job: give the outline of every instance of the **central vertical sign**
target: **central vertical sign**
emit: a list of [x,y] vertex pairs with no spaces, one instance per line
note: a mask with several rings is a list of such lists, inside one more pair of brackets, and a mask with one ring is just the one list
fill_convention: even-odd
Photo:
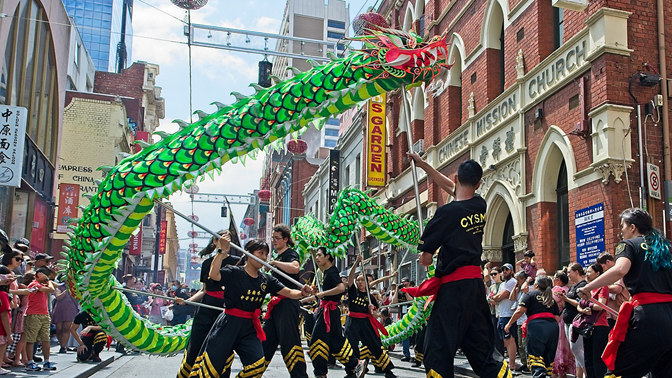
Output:
[[329,165],[329,171],[328,194],[328,213],[333,215],[334,208],[338,198],[338,194],[340,187],[340,151],[335,149],[330,150]]
[[374,97],[369,100],[368,111],[367,146],[367,186],[385,186],[386,182],[386,172],[385,168],[386,156],[385,143],[386,139],[385,94]]

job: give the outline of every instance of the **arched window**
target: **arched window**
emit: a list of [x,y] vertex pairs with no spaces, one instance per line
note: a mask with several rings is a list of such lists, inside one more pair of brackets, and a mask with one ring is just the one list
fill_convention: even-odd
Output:
[[505,79],[505,48],[504,31],[505,27],[504,16],[505,14],[499,1],[495,0],[491,0],[485,16],[483,40],[485,49],[497,50],[498,53],[491,54],[488,63],[490,69],[497,67],[499,70],[499,75],[493,76],[488,72],[489,89],[488,94],[495,97],[504,91]]
[[57,118],[58,104],[58,90],[53,43],[50,25],[42,6],[36,0],[22,0],[16,10],[12,20],[8,37],[0,82],[0,102],[7,105],[26,107],[30,115],[27,125],[27,134],[31,139],[42,151],[47,158],[55,165],[58,124]]
[[569,231],[569,217],[568,194],[568,181],[567,168],[564,159],[563,159],[559,169],[558,180],[556,188],[557,198],[557,223],[558,245],[558,261],[560,267],[568,265],[571,259],[570,250]]

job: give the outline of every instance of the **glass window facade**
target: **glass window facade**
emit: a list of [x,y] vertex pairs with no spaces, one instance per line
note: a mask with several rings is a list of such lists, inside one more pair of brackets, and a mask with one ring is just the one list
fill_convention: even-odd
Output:
[[332,20],[328,20],[328,27],[343,29],[345,29],[345,22],[341,21]]
[[[123,10],[125,1],[127,7],[132,7],[132,0],[63,0],[69,16],[74,18],[86,47],[93,61],[96,70],[115,72],[117,59],[117,46],[121,39]],[[132,46],[132,21],[131,13],[127,8],[126,17],[126,36],[125,40],[127,55],[125,67],[130,67]]]
[[344,38],[344,34],[335,32],[328,31],[327,34],[327,36],[328,38],[337,39],[339,40]]

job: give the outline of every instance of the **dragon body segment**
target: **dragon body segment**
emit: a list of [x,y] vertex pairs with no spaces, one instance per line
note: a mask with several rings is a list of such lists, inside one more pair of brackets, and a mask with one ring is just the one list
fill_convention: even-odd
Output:
[[[284,138],[289,134],[303,130],[310,122],[337,114],[369,98],[421,81],[428,82],[445,66],[446,46],[444,37],[436,37],[425,43],[413,35],[388,29],[364,40],[364,48],[345,57],[314,68],[269,88],[263,88],[253,84],[256,94],[249,96],[234,93],[238,101],[232,105],[216,104],[218,108],[212,115],[198,110],[199,120],[193,123],[177,121],[181,130],[171,135],[157,131],[162,140],[152,145],[143,145],[143,150],[124,159],[116,167],[100,167],[108,174],[99,184],[97,193],[88,195],[90,202],[76,226],[72,226],[64,253],[67,257],[67,271],[71,292],[109,334],[128,347],[152,354],[163,355],[175,354],[185,347],[190,326],[160,327],[153,325],[132,311],[124,295],[112,288],[119,285],[112,274],[121,256],[124,247],[143,219],[153,208],[155,200],[167,197],[201,176],[218,172],[224,163],[255,155],[258,150]],[[388,55],[394,58],[399,64],[385,60]]]

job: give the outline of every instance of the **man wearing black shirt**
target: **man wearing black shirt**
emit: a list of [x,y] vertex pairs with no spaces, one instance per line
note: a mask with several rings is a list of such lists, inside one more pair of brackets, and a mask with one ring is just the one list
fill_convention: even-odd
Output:
[[[107,343],[107,336],[100,326],[96,323],[87,311],[82,311],[73,319],[70,331],[72,336],[79,344],[77,351],[77,360],[80,362],[84,362],[90,360],[94,362],[101,362],[99,355]],[[84,328],[81,332],[77,332],[80,325]]]
[[[264,373],[266,366],[262,344],[266,337],[260,323],[261,307],[267,293],[274,295],[282,295],[288,298],[298,299],[313,292],[306,284],[301,291],[286,288],[277,278],[259,271],[263,265],[250,257],[243,267],[230,265],[220,270],[220,281],[226,289],[223,296],[225,311],[220,315],[210,331],[191,371],[190,377],[209,378],[229,377],[235,352],[240,358],[244,369],[239,373],[239,377],[260,378]],[[268,245],[262,239],[253,239],[246,244],[245,249],[265,262],[269,251]],[[224,238],[220,238],[221,248],[228,251],[229,242]]]
[[[213,238],[208,246],[198,254],[202,257],[208,255],[216,251],[217,253],[205,260],[202,264],[201,274],[200,279],[203,284],[203,289],[189,299],[191,301],[200,301],[204,304],[222,308],[224,307],[224,301],[223,297],[224,293],[220,270],[230,265],[237,265],[240,259],[239,257],[229,255],[229,250],[222,250],[218,239]],[[177,376],[179,378],[186,378],[190,375],[193,365],[210,330],[222,311],[203,307],[197,307],[183,361]],[[226,232],[220,232],[223,238],[230,241],[230,235]],[[182,301],[176,300],[178,306]]]
[[487,303],[480,265],[482,253],[482,239],[487,207],[485,200],[474,194],[480,185],[483,169],[473,159],[462,162],[452,180],[437,171],[416,154],[408,153],[419,167],[425,170],[430,178],[450,194],[455,196],[455,200],[439,208],[424,230],[418,248],[421,252],[419,260],[423,266],[430,266],[438,248],[435,278],[425,281],[417,288],[404,289],[415,297],[434,294],[436,300],[427,325],[424,360],[426,375],[436,378],[454,376],[454,356],[458,348],[462,349],[477,376],[485,378],[495,378],[512,377],[508,365],[497,352],[496,359],[494,346],[495,332],[490,317],[490,311]]
[[[279,344],[287,368],[292,378],[307,378],[305,357],[302,348],[299,327],[299,302],[279,296],[274,296],[268,306],[264,328],[266,335],[266,340],[263,345],[267,365],[270,364]],[[289,227],[280,223],[273,228],[273,246],[278,255],[270,264],[284,272],[297,281],[299,280],[300,262],[298,253],[293,249],[294,245]],[[275,273],[271,274],[285,286],[294,286],[291,282]]]
[[315,294],[315,299],[321,299],[319,311],[315,314],[315,325],[313,330],[309,352],[313,365],[316,378],[326,378],[327,372],[328,357],[331,353],[344,365],[347,373],[346,378],[357,378],[356,369],[358,361],[348,340],[344,337],[340,319],[340,313],[338,306],[346,286],[341,281],[338,270],[333,264],[333,257],[327,254],[325,248],[319,247],[316,256],[316,262],[319,268],[323,273],[322,292]]

